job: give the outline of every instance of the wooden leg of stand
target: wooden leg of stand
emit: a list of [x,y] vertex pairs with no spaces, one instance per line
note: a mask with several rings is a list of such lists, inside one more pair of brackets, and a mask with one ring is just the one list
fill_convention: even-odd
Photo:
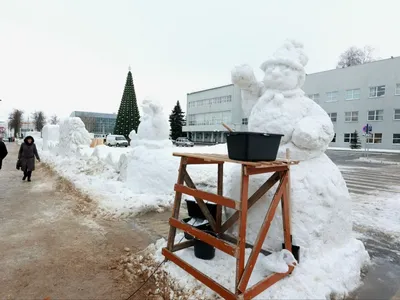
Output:
[[284,235],[285,249],[292,251],[291,234],[291,230],[290,226],[291,222],[290,217],[290,206],[289,193],[288,189],[290,188],[289,175],[289,171],[288,174],[288,178],[287,176],[286,186],[284,187],[281,204],[282,210],[283,227]]
[[246,166],[242,166],[241,194],[241,209],[239,213],[239,236],[237,246],[237,253],[236,276],[236,282],[235,291],[237,295],[241,292],[238,289],[240,281],[244,271],[245,259],[246,230],[247,224],[248,195],[249,183],[249,176],[246,170]]
[[[223,164],[218,164],[218,175],[217,190],[217,194],[222,196],[223,194]],[[220,233],[221,232],[222,220],[222,205],[217,204],[216,219],[216,228],[217,233]]]
[[[181,205],[182,193],[178,192],[175,193],[175,198],[173,207],[172,216],[173,218],[178,219],[179,217],[180,207]],[[178,175],[177,184],[183,185],[184,181],[184,177],[186,169],[186,158],[181,158],[180,166]],[[173,251],[174,246],[174,242],[176,234],[176,228],[172,226],[170,226],[170,228],[167,247],[169,251]]]

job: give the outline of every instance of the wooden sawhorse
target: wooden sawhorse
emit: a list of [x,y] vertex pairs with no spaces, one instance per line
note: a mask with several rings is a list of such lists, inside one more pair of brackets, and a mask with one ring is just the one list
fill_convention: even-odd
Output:
[[[166,259],[174,263],[186,271],[225,299],[252,299],[277,282],[291,273],[294,268],[289,266],[289,271],[283,274],[277,273],[272,274],[249,288],[247,287],[259,253],[270,254],[262,248],[278,205],[281,201],[282,209],[284,239],[285,249],[292,251],[290,222],[289,181],[290,165],[299,163],[295,161],[283,160],[268,162],[246,162],[230,160],[226,155],[210,154],[174,153],[173,155],[181,158],[177,183],[174,188],[175,194],[172,216],[169,220],[170,228],[167,247],[161,250]],[[223,286],[178,257],[174,252],[193,246],[195,240],[185,241],[175,245],[176,228],[182,230],[198,239],[236,258],[236,280],[235,291],[231,292]],[[254,245],[246,243],[247,212],[262,196],[279,181],[279,185],[273,198]],[[213,236],[195,228],[179,220],[179,216],[182,194],[193,196],[217,237]],[[188,173],[187,165],[200,165],[202,164],[218,164],[218,173],[217,194],[198,190]],[[225,162],[242,164],[241,195],[240,202],[223,196],[223,166]],[[251,175],[261,174],[275,172],[250,198],[248,197],[249,179]],[[222,206],[237,210],[234,214],[222,224]],[[217,204],[217,210],[216,219],[214,219],[203,200],[212,202]],[[239,234],[238,238],[225,233],[238,221]],[[252,248],[252,252],[245,266],[245,248]]]

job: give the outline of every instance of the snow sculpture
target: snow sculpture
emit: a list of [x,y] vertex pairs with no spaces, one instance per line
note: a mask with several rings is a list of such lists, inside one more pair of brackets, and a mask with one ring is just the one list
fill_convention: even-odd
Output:
[[90,146],[91,140],[89,132],[86,129],[84,124],[80,118],[76,117],[71,117],[63,120],[60,125],[60,138],[58,150],[59,154],[67,156],[71,154],[77,154],[79,147],[84,146]]
[[50,150],[55,147],[58,143],[60,138],[60,130],[59,125],[45,125],[42,130],[43,144],[43,150],[46,151]]
[[[284,134],[277,157],[284,158],[286,149],[290,149],[292,159],[299,160],[301,164],[291,167],[291,200],[293,244],[301,246],[302,263],[307,263],[307,259],[314,259],[321,255],[321,248],[339,253],[345,247],[347,252],[352,254],[345,257],[338,255],[338,265],[350,264],[358,271],[369,258],[362,242],[352,238],[351,201],[346,184],[338,168],[324,153],[334,135],[333,125],[327,113],[316,103],[304,95],[301,88],[305,80],[304,67],[308,60],[300,43],[288,41],[276,52],[272,58],[264,62],[260,68],[266,73],[262,82],[257,82],[253,72],[249,66],[243,65],[235,68],[232,72],[232,82],[241,88],[243,111],[249,114],[248,131]],[[271,190],[249,210],[247,239],[254,243],[275,190]],[[282,248],[283,236],[281,211],[279,206],[264,245],[265,248],[279,252]],[[229,176],[227,183],[227,196],[236,199],[240,199],[240,170],[235,166]],[[268,179],[269,175],[251,177],[249,196]],[[339,280],[359,280],[359,271],[344,275]],[[231,212],[227,211],[228,217]]]
[[168,139],[169,133],[169,125],[168,120],[164,115],[162,106],[160,104],[153,100],[147,98],[143,101],[142,106],[143,114],[138,129],[138,138],[144,140],[164,140]]
[[146,97],[142,104],[143,115],[141,117],[141,121],[139,125],[137,134],[133,130],[130,134],[131,143],[131,147],[135,147],[141,145],[151,149],[159,149],[167,147],[171,147],[172,145],[168,138],[169,136],[169,130],[170,126],[167,118],[163,112],[163,107],[157,102]]

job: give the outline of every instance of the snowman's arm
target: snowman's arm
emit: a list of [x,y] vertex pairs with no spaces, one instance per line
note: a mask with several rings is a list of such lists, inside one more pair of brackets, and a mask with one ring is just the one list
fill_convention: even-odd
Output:
[[247,65],[242,65],[234,68],[231,73],[232,83],[237,86],[241,89],[242,104],[242,108],[244,112],[245,116],[249,116],[251,110],[261,95],[264,91],[264,86],[262,82],[258,82],[251,67]]
[[332,123],[330,119],[324,111],[323,113],[314,115],[307,116],[302,119],[297,123],[292,135],[292,140],[295,145],[300,148],[307,149],[313,149],[318,150],[325,151],[332,140],[334,136],[334,128]]

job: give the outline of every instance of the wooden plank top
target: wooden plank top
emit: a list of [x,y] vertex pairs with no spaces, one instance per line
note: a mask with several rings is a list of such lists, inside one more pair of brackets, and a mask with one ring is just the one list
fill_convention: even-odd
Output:
[[178,153],[174,152],[172,156],[181,157],[194,158],[203,160],[207,162],[224,163],[234,163],[253,167],[262,168],[274,167],[286,165],[294,165],[299,163],[299,161],[280,159],[273,161],[257,161],[259,162],[241,161],[233,160],[229,159],[228,155],[219,154],[199,153]]

